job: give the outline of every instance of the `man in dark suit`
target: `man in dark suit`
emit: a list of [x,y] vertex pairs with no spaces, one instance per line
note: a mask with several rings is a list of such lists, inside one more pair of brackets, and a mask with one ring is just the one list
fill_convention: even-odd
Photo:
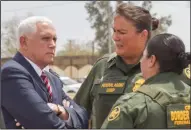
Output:
[[[16,125],[15,119],[25,128],[34,129],[36,128],[41,129],[82,128],[88,128],[88,118],[86,110],[78,105],[66,95],[62,89],[62,84],[58,77],[51,73],[44,70],[46,66],[53,62],[55,52],[56,42],[56,32],[50,20],[44,17],[37,16],[33,16],[22,21],[18,28],[18,32],[19,50],[13,58],[13,59],[4,64],[1,69],[1,80],[2,102],[1,106],[5,122],[6,128],[13,129],[17,128]],[[67,102],[67,105],[63,105],[63,101]]]

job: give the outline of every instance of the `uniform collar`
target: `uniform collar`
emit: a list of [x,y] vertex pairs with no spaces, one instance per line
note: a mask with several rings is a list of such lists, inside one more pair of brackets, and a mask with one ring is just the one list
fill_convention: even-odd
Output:
[[115,51],[114,53],[112,53],[109,57],[107,61],[108,62],[112,61],[114,58],[115,60],[115,58],[117,55]]
[[146,80],[144,84],[150,85],[148,84],[161,83],[159,82],[163,83],[167,81],[169,82],[169,79],[174,79],[179,80],[179,75],[173,72],[161,72],[163,73],[159,73],[153,76]]
[[131,68],[138,67],[140,68],[140,63],[134,64],[126,64],[122,59],[122,58],[115,53],[112,53],[109,58],[107,62],[108,62],[109,66],[108,64],[108,68],[110,68],[115,65],[116,65],[117,69],[118,68],[125,73],[127,73],[133,69]]

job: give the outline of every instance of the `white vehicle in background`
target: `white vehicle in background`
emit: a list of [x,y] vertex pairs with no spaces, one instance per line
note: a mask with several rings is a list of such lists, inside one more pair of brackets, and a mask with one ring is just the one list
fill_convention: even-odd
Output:
[[64,92],[69,93],[77,93],[77,92],[81,86],[82,83],[78,83],[78,82],[68,77],[60,77],[60,78],[63,83],[63,88]]

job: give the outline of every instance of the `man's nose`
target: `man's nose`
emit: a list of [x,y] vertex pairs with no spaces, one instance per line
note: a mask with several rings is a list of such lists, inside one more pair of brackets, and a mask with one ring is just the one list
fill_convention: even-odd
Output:
[[56,47],[56,43],[53,39],[49,45],[49,47],[54,48]]

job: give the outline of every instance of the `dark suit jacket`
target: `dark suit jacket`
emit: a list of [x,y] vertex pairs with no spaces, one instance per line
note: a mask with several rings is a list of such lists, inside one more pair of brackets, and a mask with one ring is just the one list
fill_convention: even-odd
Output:
[[34,129],[35,128],[41,129],[45,128],[49,129],[64,128],[88,128],[88,118],[86,110],[78,105],[66,95],[62,89],[62,84],[58,77],[53,74],[48,72],[47,75],[50,81],[52,87],[53,95],[53,103],[62,105],[63,99],[69,100],[72,106],[73,104],[73,108],[69,108],[65,107],[70,115],[70,120],[65,121],[60,119],[47,105],[48,101],[48,94],[46,88],[41,79],[33,68],[27,60],[18,52],[13,59],[4,64],[1,69],[2,104],[1,105],[6,126],[6,128],[12,129],[16,128],[14,119],[16,119],[26,128]]

